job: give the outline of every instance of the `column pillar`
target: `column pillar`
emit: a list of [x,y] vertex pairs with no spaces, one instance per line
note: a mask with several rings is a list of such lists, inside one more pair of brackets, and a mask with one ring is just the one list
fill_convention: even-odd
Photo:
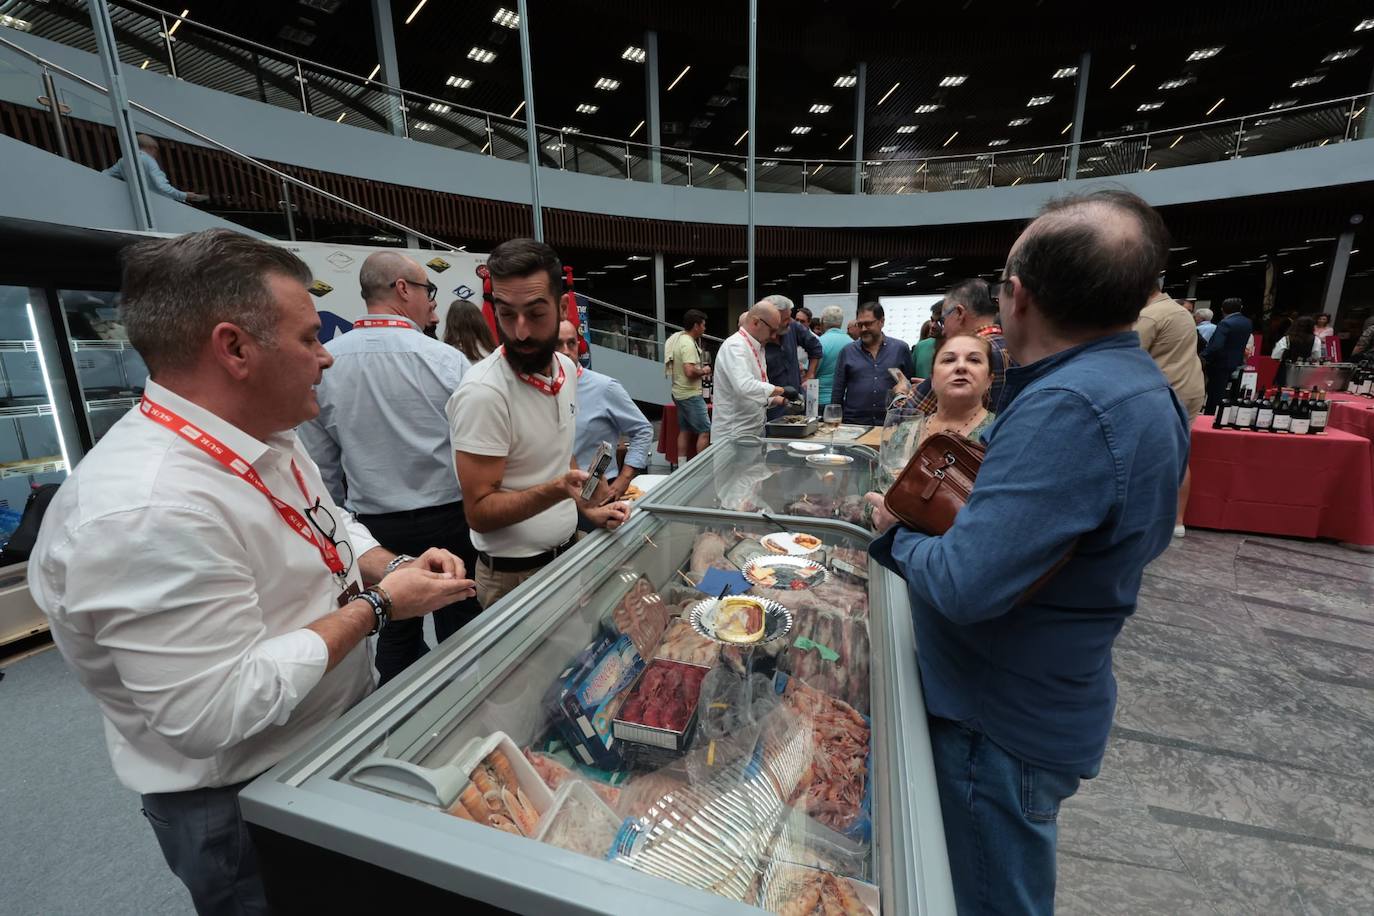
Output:
[[532,231],[534,240],[543,241],[544,237],[539,178],[539,140],[535,118],[535,107],[533,93],[529,30],[528,5],[527,0],[518,0],[518,7],[522,78],[525,106],[524,110],[527,136],[527,152],[529,163],[531,186]]
[[863,172],[865,167],[864,134],[866,115],[866,62],[859,61],[856,67],[855,101],[854,146],[854,159],[853,194],[863,194]]
[[392,13],[390,0],[372,0],[372,5],[380,80],[391,90],[385,93],[386,117],[394,136],[407,136],[406,118],[403,110],[404,102],[399,90],[400,82]]
[[1071,180],[1077,177],[1081,141],[1084,122],[1091,55],[1087,50],[1081,54],[1076,84],[1075,110],[1067,176]]
[[662,357],[666,358],[666,354],[662,354],[662,348],[666,340],[665,328],[663,324],[666,320],[665,260],[663,252],[654,252],[651,280],[653,284],[654,294],[654,313],[659,323],[656,326],[656,336]]
[[755,190],[757,133],[756,127],[757,85],[757,34],[758,0],[750,0],[748,31],[749,50],[748,99],[747,119],[748,139],[746,168],[747,188],[747,296],[750,306],[755,302],[756,271],[755,242]]
[[1323,297],[1323,312],[1330,316],[1332,325],[1334,326],[1349,265],[1350,255],[1354,239],[1354,231],[1348,229],[1339,236],[1327,275]]
[[108,92],[107,97],[111,110],[123,160],[123,178],[129,194],[134,225],[137,229],[147,231],[156,229],[150,206],[139,157],[135,130],[129,110],[127,93],[123,80],[112,21],[105,0],[90,0],[88,5]]
[[859,282],[860,260],[857,256],[851,257],[849,273],[849,292],[857,295],[859,291]]
[[659,60],[657,32],[652,29],[645,32],[645,51],[646,97],[647,105],[646,118],[650,151],[650,166],[652,183],[662,183],[661,137],[659,82]]

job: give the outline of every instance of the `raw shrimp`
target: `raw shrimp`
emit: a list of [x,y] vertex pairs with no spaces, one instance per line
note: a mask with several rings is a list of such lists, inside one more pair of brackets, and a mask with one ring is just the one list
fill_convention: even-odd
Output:
[[509,818],[500,814],[493,814],[488,817],[486,821],[488,825],[512,834],[519,836],[523,835],[515,823]]
[[497,749],[492,751],[485,760],[491,767],[495,774],[496,778],[503,787],[512,788],[518,786],[518,780],[510,761],[502,750]]
[[507,789],[501,790],[501,797],[508,812],[524,836],[532,837],[537,830],[539,815],[522,791],[517,788],[514,793]]
[[463,789],[459,800],[470,815],[472,819],[480,823],[486,823],[488,815],[487,807],[479,790],[471,783]]

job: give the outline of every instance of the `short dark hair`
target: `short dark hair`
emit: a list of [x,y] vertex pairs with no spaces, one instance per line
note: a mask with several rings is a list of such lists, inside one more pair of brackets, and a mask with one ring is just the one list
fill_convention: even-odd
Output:
[[870,312],[875,320],[885,320],[885,313],[883,307],[880,303],[870,301],[859,305],[856,310],[856,315],[861,312]]
[[683,326],[685,330],[690,330],[700,323],[707,322],[707,315],[702,311],[695,309],[689,309],[684,313],[683,320]]
[[215,228],[170,238],[149,239],[129,246],[122,251],[123,270],[121,316],[130,342],[153,373],[193,369],[200,351],[216,324],[230,322],[265,344],[273,345],[281,316],[267,279],[274,274],[294,279],[308,287],[312,282],[310,267],[285,247],[227,229]]
[[[1156,289],[1156,278],[1166,263],[1170,235],[1156,211],[1139,196],[1124,190],[1105,189],[1055,200],[1049,203],[1007,261],[1006,277],[1018,277],[1048,321],[1057,327],[1070,330],[1109,328],[1133,323]],[[1129,218],[1134,228],[1120,233],[1108,222],[1095,217],[1105,208]]]
[[943,301],[945,305],[962,304],[973,314],[981,316],[991,316],[997,314],[998,307],[991,297],[988,284],[980,278],[969,278],[950,288],[946,293]]
[[1223,315],[1228,315],[1240,312],[1243,308],[1243,303],[1242,299],[1235,297],[1230,297],[1222,301],[1222,309]]
[[805,313],[808,319],[814,317],[812,311],[806,306],[802,305],[795,308],[792,313],[794,318],[800,314]]
[[558,254],[547,244],[529,238],[520,238],[506,241],[496,246],[488,256],[487,267],[493,281],[527,276],[542,271],[548,274],[550,294],[556,299],[562,290],[563,268]]

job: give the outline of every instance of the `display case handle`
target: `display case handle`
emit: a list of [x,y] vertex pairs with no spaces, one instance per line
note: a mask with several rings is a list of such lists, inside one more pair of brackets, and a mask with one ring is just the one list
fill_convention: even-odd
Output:
[[355,783],[430,805],[446,808],[452,804],[469,781],[469,776],[457,767],[450,765],[435,769],[425,767],[377,754],[373,754],[364,760],[352,773],[350,779]]

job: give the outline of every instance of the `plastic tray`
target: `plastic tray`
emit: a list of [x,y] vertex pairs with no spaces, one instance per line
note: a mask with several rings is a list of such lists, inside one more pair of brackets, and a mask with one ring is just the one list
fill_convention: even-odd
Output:
[[[685,726],[681,732],[623,720],[617,717],[613,723],[613,733],[616,738],[627,743],[646,745],[671,751],[683,751],[689,746],[697,724],[699,711],[700,682],[697,696]],[[711,670],[710,666],[694,665],[690,663],[664,659],[655,659],[647,665],[634,684],[626,693],[626,703],[638,688],[644,677],[654,665],[675,665],[703,670],[703,678]]]
[[[574,852],[599,858],[604,856],[613,844],[623,820],[597,796],[584,782],[575,779],[564,783],[553,797],[552,804],[541,820],[535,839]],[[576,849],[557,842],[558,837],[550,838],[550,834],[559,817],[566,811],[569,817],[576,817],[585,822],[589,833],[605,837],[597,849]]]
[[483,739],[471,742],[462,749],[453,764],[470,778],[471,772],[495,750],[500,749],[509,760],[519,786],[542,821],[545,814],[553,808],[554,795],[522,753],[517,745],[503,732],[498,731]]

